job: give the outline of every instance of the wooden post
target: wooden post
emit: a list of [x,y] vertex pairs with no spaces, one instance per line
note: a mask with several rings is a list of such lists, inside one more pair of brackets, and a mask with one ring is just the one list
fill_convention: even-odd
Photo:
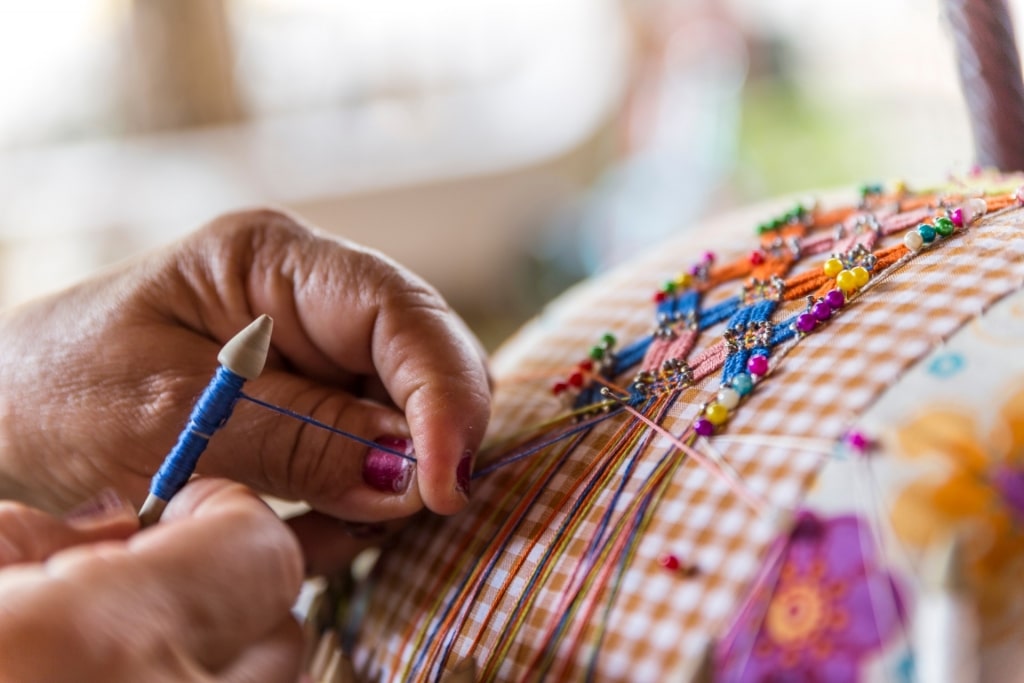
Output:
[[944,4],[955,42],[962,88],[968,109],[975,143],[976,159],[981,165],[1007,171],[1024,171],[1024,83],[1021,76],[1021,66],[1008,9],[1004,0],[945,0]]
[[133,0],[129,26],[130,37],[129,90],[130,127],[137,131],[149,131],[234,122],[242,118],[234,81],[234,59],[223,0]]

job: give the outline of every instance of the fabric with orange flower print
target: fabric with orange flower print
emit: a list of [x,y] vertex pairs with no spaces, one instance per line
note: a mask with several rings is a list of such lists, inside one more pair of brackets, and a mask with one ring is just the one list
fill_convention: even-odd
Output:
[[1020,591],[1024,569],[1024,375],[1010,384],[1020,389],[1007,395],[1001,404],[986,407],[997,412],[991,428],[985,429],[970,411],[960,406],[921,406],[920,413],[894,432],[900,456],[942,463],[939,467],[913,481],[895,496],[891,512],[893,528],[900,539],[918,550],[933,546],[955,533],[964,539],[970,584],[981,617],[982,640],[996,640],[1010,635],[1024,619],[1024,592]]

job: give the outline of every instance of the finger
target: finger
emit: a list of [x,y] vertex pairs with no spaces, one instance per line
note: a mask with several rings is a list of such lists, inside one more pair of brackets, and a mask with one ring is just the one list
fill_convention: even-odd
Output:
[[41,562],[63,549],[86,543],[127,538],[138,526],[138,521],[132,509],[113,492],[105,492],[98,498],[68,515],[63,521],[39,510],[14,502],[0,501],[0,567],[23,563]]
[[63,552],[51,559],[46,568],[51,576],[95,587],[95,595],[119,595],[119,601],[140,605],[119,615],[122,629],[176,634],[184,649],[210,670],[219,670],[249,643],[269,633],[289,612],[302,580],[301,554],[295,537],[260,499],[243,486],[221,480],[203,479],[192,482],[170,501],[160,524],[141,531],[121,546],[95,546]]
[[[200,463],[200,471],[234,479],[285,499],[303,499],[317,510],[351,521],[374,522],[408,516],[422,508],[408,428],[400,412],[309,380],[281,372],[271,372],[251,383],[248,393],[271,404],[285,407],[335,429],[361,438],[356,440],[243,401],[236,409],[234,416],[211,443],[210,450]],[[405,459],[375,446],[374,441],[390,450],[409,454]]]
[[350,564],[362,551],[379,545],[405,524],[405,519],[386,523],[369,523],[345,521],[314,512],[287,520],[288,524],[299,540],[304,556],[307,575],[331,575]]
[[217,679],[223,683],[274,683],[296,681],[300,672],[303,647],[302,633],[299,625],[291,618],[282,621],[279,626],[263,638],[246,648],[237,659],[221,672]]
[[265,231],[259,234],[263,248],[253,256],[258,265],[249,272],[249,298],[255,308],[277,316],[280,333],[274,344],[290,362],[301,363],[307,358],[309,371],[323,359],[350,372],[379,376],[392,401],[406,416],[418,459],[418,486],[424,503],[438,513],[453,513],[465,504],[472,458],[480,444],[489,415],[490,395],[486,370],[477,347],[463,325],[438,294],[418,278],[377,253],[306,233],[297,238],[293,227],[285,244]]

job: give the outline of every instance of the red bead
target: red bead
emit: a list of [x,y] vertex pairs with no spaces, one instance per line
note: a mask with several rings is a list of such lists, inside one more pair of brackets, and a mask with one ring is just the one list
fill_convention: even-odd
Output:
[[578,364],[578,366],[581,370],[585,372],[589,372],[593,370],[594,366],[594,362],[590,359],[586,359]]
[[763,264],[764,260],[764,254],[760,251],[753,251],[750,255],[749,260],[752,265],[757,266]]
[[560,382],[557,382],[553,385],[551,390],[553,395],[557,396],[563,393],[568,390],[569,386],[566,382]]
[[657,291],[654,296],[653,299],[655,303],[660,303],[664,302],[667,298],[667,293],[663,291]]
[[584,375],[580,372],[575,372],[570,375],[568,382],[572,387],[582,387],[584,382]]
[[677,571],[680,566],[680,561],[674,554],[663,554],[657,559],[660,565],[667,570],[672,571]]

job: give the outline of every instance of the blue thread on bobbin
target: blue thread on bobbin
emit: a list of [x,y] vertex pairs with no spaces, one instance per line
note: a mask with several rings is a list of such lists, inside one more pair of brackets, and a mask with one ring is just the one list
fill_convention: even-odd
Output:
[[169,501],[187,482],[193,473],[199,459],[213,434],[227,422],[240,395],[245,379],[223,366],[219,366],[213,378],[194,406],[187,425],[180,435],[177,442],[151,481],[150,493],[165,501]]

